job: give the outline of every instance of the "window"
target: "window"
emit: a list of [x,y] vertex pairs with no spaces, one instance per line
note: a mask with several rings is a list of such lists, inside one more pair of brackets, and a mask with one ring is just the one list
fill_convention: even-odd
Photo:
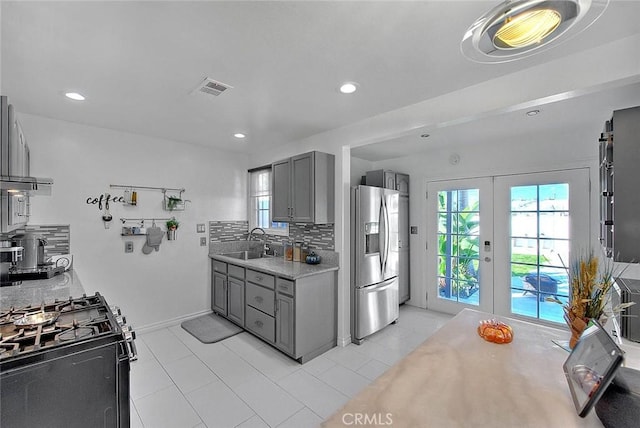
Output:
[[280,222],[272,222],[270,214],[271,202],[271,167],[254,170],[249,171],[249,228],[252,229],[256,227],[260,227],[270,234],[289,236],[288,223]]

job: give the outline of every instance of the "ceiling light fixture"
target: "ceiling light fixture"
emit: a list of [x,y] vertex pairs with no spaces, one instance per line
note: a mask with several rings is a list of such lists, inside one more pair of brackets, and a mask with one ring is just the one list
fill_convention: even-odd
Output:
[[421,134],[420,137],[423,138],[427,138],[431,135],[427,133],[423,133],[425,134]]
[[535,116],[540,113],[540,110],[531,110],[526,112],[526,115],[532,117],[530,116]]
[[507,0],[502,3],[475,21],[466,32],[461,43],[462,53],[471,60],[482,63],[505,62],[523,58],[545,50],[571,38],[586,29],[603,14],[610,0]]
[[68,92],[64,95],[68,98],[77,101],[84,101],[85,99],[85,97],[79,93],[75,92]]
[[245,134],[241,133],[235,133],[234,136],[235,138],[239,139],[243,139],[247,136]]
[[355,92],[359,88],[358,87],[357,83],[353,82],[345,82],[340,86],[339,91],[344,94],[350,94]]

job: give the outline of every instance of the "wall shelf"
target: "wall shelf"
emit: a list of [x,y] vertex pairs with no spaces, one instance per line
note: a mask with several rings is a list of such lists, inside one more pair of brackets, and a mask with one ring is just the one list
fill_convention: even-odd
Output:
[[[110,188],[116,188],[125,189],[125,202],[130,205],[137,205],[137,196],[136,194],[137,190],[150,190],[161,191],[163,194],[162,208],[166,211],[184,211],[186,203],[191,201],[187,200],[183,200],[182,195],[186,190],[185,188],[175,188],[165,187],[145,186],[114,184],[110,184]],[[167,195],[167,192],[171,192],[172,194]]]

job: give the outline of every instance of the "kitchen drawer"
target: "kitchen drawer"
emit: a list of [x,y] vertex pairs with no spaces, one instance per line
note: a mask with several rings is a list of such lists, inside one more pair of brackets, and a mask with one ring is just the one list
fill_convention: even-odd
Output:
[[274,318],[263,313],[247,305],[245,316],[245,328],[255,333],[272,343],[275,343],[275,323]]
[[247,283],[245,288],[246,292],[245,297],[246,304],[251,306],[267,314],[272,316],[274,315],[275,297],[274,291],[251,283]]
[[244,280],[245,276],[245,269],[242,267],[237,266],[229,264],[228,267],[228,275],[235,278]]
[[277,278],[276,284],[276,288],[279,294],[280,293],[287,294],[287,295],[294,296],[294,281],[289,280],[281,278]]
[[247,269],[246,274],[246,279],[251,282],[258,284],[271,289],[274,289],[275,281],[275,276],[271,275],[261,272],[250,270],[252,269]]
[[213,265],[212,263],[213,269],[216,273],[217,272],[225,274],[227,273],[227,263],[215,260],[213,260]]

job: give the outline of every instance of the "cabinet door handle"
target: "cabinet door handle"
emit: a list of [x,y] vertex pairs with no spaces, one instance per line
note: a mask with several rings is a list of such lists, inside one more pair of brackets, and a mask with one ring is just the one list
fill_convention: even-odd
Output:
[[263,322],[262,322],[258,320],[257,320],[253,322],[258,328],[262,328],[263,324],[264,326]]
[[259,275],[255,277],[257,281],[263,281],[264,277],[260,275]]
[[262,303],[263,301],[263,297],[259,296],[255,296],[254,300],[255,299],[258,303]]

